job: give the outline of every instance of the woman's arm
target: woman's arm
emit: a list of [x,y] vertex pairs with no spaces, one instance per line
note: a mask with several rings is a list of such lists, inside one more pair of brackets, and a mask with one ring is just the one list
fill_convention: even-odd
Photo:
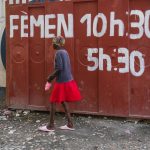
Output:
[[63,64],[61,54],[58,52],[57,51],[55,58],[55,67],[53,68],[55,68],[53,72],[49,75],[47,81],[50,82],[55,78],[56,78],[56,77],[59,73],[62,69],[63,71]]
[[53,81],[52,80],[56,78],[56,77],[59,72],[59,71],[60,70],[56,69],[52,72],[54,73],[52,73],[48,76],[47,80],[49,83]]

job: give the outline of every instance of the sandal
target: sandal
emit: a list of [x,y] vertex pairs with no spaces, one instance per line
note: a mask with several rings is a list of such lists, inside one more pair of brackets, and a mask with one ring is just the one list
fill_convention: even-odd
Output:
[[59,127],[60,129],[65,130],[72,130],[70,131],[76,130],[74,128],[70,128],[66,125]]
[[42,126],[38,128],[38,130],[46,132],[52,132],[56,130],[52,129],[48,129],[47,126]]

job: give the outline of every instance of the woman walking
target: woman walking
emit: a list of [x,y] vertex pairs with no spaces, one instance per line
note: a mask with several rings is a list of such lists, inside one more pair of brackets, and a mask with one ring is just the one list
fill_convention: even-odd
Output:
[[54,87],[51,94],[50,99],[51,106],[50,115],[50,119],[48,125],[46,126],[39,127],[39,130],[44,131],[53,131],[55,130],[54,121],[56,106],[56,104],[62,104],[63,107],[67,118],[67,124],[63,126],[60,127],[60,129],[74,130],[74,128],[70,113],[69,111],[68,102],[73,102],[81,100],[81,96],[75,81],[74,80],[71,72],[71,68],[70,59],[68,53],[63,47],[65,43],[65,39],[61,36],[58,36],[53,38],[52,42],[54,50],[56,50],[54,62],[54,70],[52,74],[50,74],[47,80],[47,82],[45,86],[45,90],[49,90],[50,86],[51,88],[51,83],[56,77],[56,80],[54,84]]

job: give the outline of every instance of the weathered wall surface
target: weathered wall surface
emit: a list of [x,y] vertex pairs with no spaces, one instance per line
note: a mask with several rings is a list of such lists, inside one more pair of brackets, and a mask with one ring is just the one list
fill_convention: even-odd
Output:
[[5,0],[1,0],[0,3],[0,100],[4,99],[5,95],[6,79],[6,50],[5,35]]
[[6,57],[5,52],[6,52],[5,41],[5,0],[1,0],[0,3],[0,87],[5,87],[6,85],[6,76],[5,65],[6,65],[5,61]]
[[125,116],[150,117],[150,71],[149,47],[150,39],[150,3],[146,0],[96,0],[79,0],[64,2],[55,2],[51,3],[47,0],[43,3],[35,3],[21,4],[16,0],[13,4],[8,3],[7,8],[7,42],[7,87],[8,85],[7,95],[9,107],[14,108],[23,108],[45,110],[48,108],[48,104],[49,93],[44,93],[44,87],[45,81],[48,75],[53,68],[53,52],[51,41],[54,35],[63,35],[66,39],[66,43],[65,47],[68,51],[71,57],[71,62],[75,79],[77,82],[84,99],[79,105],[71,105],[74,112],[98,114],[102,115]]

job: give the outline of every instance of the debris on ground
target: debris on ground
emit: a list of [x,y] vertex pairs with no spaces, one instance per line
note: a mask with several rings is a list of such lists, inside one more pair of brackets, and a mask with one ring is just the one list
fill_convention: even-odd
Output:
[[150,141],[149,143],[150,136],[150,121],[138,121],[138,122],[126,120],[125,118],[117,119],[117,118],[94,116],[86,116],[88,115],[82,116],[73,114],[73,120],[75,128],[75,131],[60,130],[59,127],[66,124],[65,115],[62,113],[56,113],[55,123],[56,127],[54,132],[42,132],[38,130],[38,127],[42,126],[47,124],[49,119],[49,113],[43,112],[31,112],[28,110],[18,110],[14,111],[8,110],[0,110],[0,150],[150,150]]

